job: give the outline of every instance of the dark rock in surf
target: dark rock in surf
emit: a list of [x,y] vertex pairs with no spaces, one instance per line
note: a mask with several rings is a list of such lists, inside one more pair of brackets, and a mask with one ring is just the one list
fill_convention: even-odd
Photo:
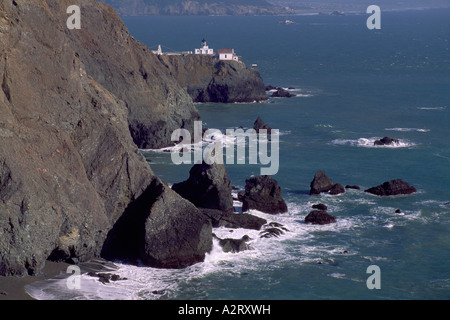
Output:
[[326,211],[322,210],[314,210],[309,213],[305,218],[305,223],[310,224],[314,224],[323,225],[333,223],[337,222],[336,221],[335,217],[330,215]]
[[287,212],[287,206],[282,196],[281,188],[276,180],[269,176],[265,175],[250,178],[246,180],[245,192],[242,198],[243,205],[242,206],[242,211],[245,212],[250,209],[254,209],[271,214],[275,214]]
[[256,132],[259,133],[261,129],[265,129],[267,134],[271,134],[271,132],[272,128],[268,125],[264,123],[264,122],[260,116],[258,116],[258,117],[255,121],[253,127]]
[[325,210],[327,210],[327,206],[324,204],[318,203],[320,204],[316,204],[312,205],[313,210],[314,209],[327,211]]
[[277,88],[277,91],[273,92],[273,95],[272,93],[271,97],[275,97],[286,98],[294,97],[297,95],[293,94],[292,94],[288,91],[282,88]]
[[191,202],[196,206],[202,208],[216,209],[227,212],[234,212],[232,193],[232,187],[231,182],[228,178],[227,171],[224,164],[220,164],[214,163],[210,165],[204,162],[201,164],[196,164],[191,168],[188,180],[180,183],[175,183],[171,188],[183,197]]
[[360,187],[356,185],[346,185],[345,188],[347,189],[351,189],[360,190]]
[[402,179],[396,179],[389,181],[385,182],[381,185],[367,189],[366,192],[379,196],[383,196],[404,195],[411,194],[417,192],[416,188],[403,181]]
[[394,139],[389,137],[384,137],[384,138],[374,141],[374,145],[379,145],[377,146],[384,145],[390,145],[399,143],[399,141],[398,139]]
[[287,231],[289,231],[288,229],[281,224],[276,222],[270,222],[269,224],[265,225],[263,231],[260,232],[260,238],[267,238],[278,237],[283,234]]
[[336,184],[335,183],[331,189],[330,188],[329,194],[332,195],[336,195],[340,194],[345,193],[345,189],[344,188],[341,184],[337,183]]
[[235,239],[229,238],[221,239],[216,236],[216,235],[212,235],[219,241],[219,244],[224,252],[228,252],[237,253],[243,251],[252,249],[251,248],[251,247],[247,242],[251,240],[249,236],[248,235],[244,235],[241,239]]
[[311,183],[310,184],[310,195],[317,195],[323,192],[327,192],[331,190],[331,189],[334,185],[333,181],[329,178],[326,175],[323,170],[318,170],[320,171],[317,171]]

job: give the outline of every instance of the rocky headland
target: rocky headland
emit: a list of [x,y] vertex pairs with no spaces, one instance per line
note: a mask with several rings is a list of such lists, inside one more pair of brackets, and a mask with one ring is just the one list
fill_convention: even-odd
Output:
[[225,103],[260,102],[268,99],[262,77],[257,69],[246,67],[245,63],[234,61],[220,61],[213,56],[188,54],[184,55],[161,55],[157,57],[167,69],[167,73],[173,76],[177,81],[188,93],[194,102],[214,102]]
[[291,14],[295,12],[290,9],[274,5],[267,1],[262,0],[258,1],[244,0],[216,0],[212,1],[198,0],[191,1],[183,0],[169,0],[165,1],[149,0],[106,0],[104,1],[112,6],[122,15],[212,15],[268,15]]

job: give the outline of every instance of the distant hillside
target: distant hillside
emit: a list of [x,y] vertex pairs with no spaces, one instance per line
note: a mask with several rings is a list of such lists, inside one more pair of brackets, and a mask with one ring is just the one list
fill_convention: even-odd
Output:
[[264,0],[101,0],[112,6],[121,15],[273,15],[294,13],[288,8],[277,6]]

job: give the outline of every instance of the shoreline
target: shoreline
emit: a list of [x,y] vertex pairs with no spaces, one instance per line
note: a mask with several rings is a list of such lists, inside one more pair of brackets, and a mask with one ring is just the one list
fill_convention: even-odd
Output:
[[62,262],[58,262],[46,261],[44,268],[41,271],[39,275],[35,276],[28,276],[20,277],[12,276],[6,277],[0,276],[0,301],[5,300],[37,300],[30,296],[25,290],[25,286],[35,282],[49,279],[53,278],[66,271],[69,264]]

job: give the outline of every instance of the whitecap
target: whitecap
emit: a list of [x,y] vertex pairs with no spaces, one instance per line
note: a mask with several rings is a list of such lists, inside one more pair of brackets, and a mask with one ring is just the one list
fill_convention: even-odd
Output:
[[419,107],[416,109],[423,110],[445,110],[446,108],[446,106],[441,106],[443,107]]
[[390,131],[407,132],[414,132],[412,131],[420,132],[424,132],[424,133],[432,131],[429,129],[411,128],[386,128],[383,130]]
[[401,139],[397,142],[393,142],[392,144],[386,145],[374,145],[375,141],[381,139],[378,137],[371,137],[371,138],[347,139],[336,139],[331,141],[332,144],[337,145],[345,145],[358,147],[375,148],[406,148],[415,146],[416,144],[407,140]]

